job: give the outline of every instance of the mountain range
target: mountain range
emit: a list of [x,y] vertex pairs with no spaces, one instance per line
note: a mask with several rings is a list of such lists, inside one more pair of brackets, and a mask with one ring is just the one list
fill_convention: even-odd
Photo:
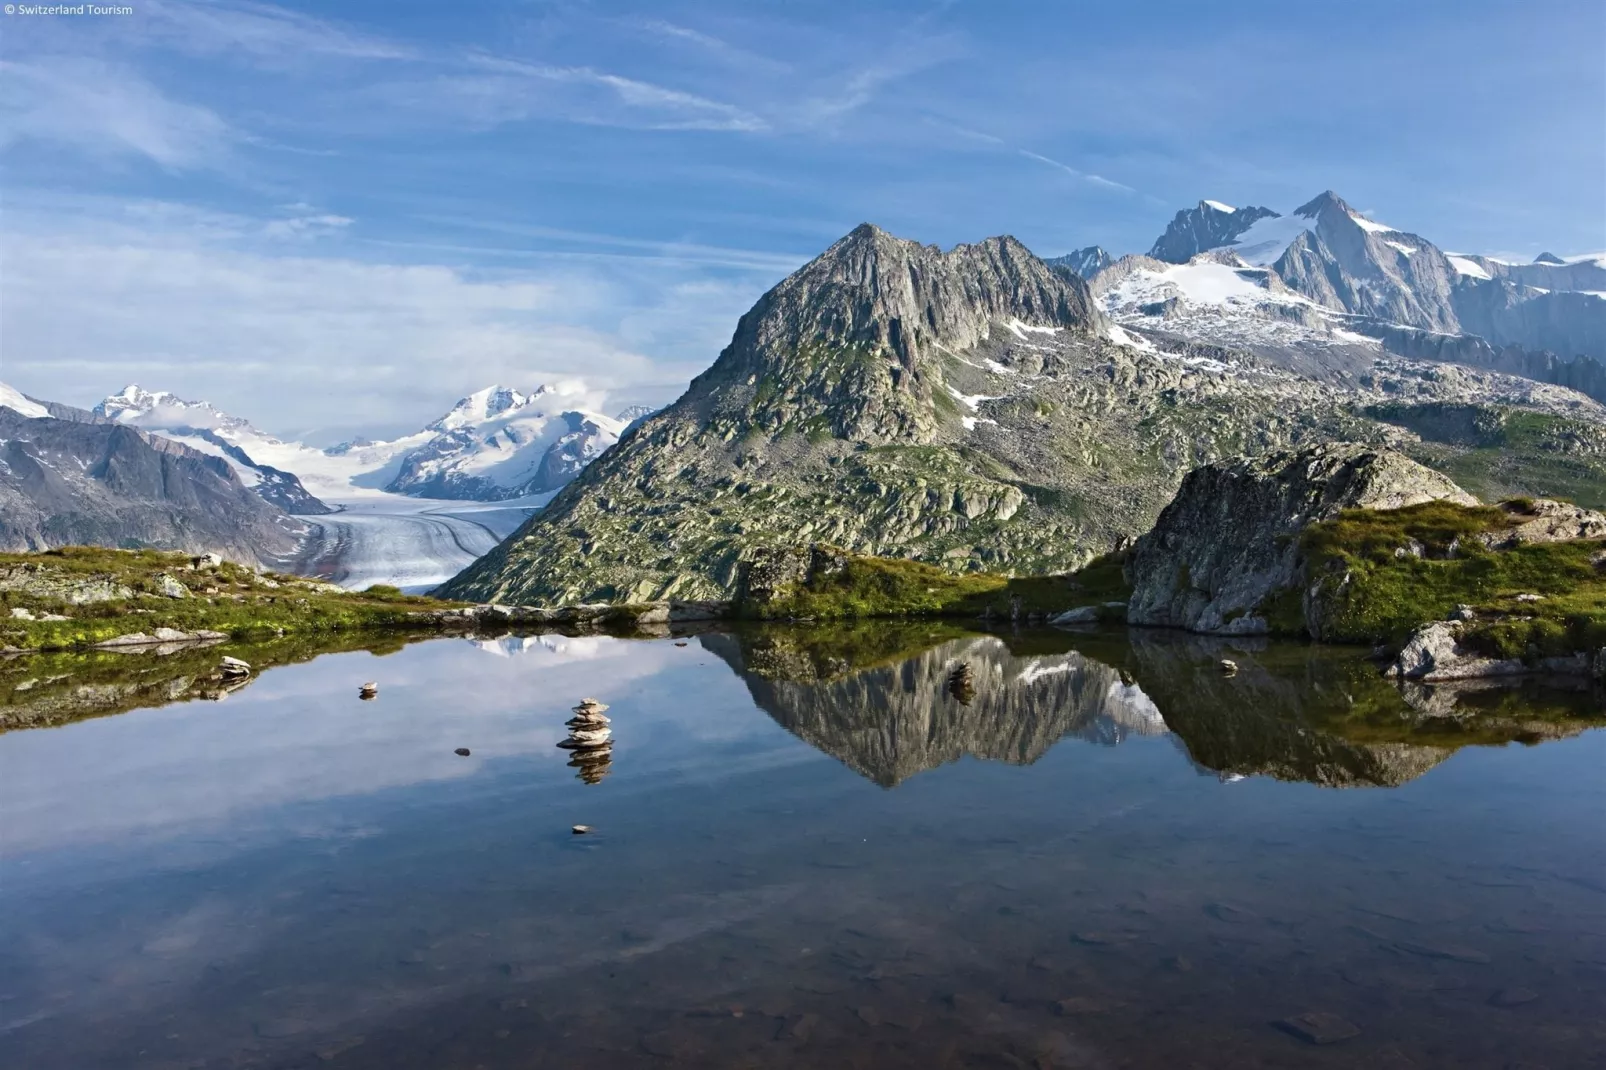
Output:
[[[1361,218],[1326,194],[1288,220],[1261,210],[1247,228],[1177,226],[1202,240],[1252,241],[1257,258],[1282,266],[1304,290],[1234,251],[1206,250],[1181,263],[1124,257],[1086,282],[1066,264],[1048,264],[1008,236],[942,251],[863,224],[767,293],[740,320],[730,344],[676,403],[644,420],[506,541],[441,589],[453,597],[531,603],[729,596],[745,560],[760,547],[822,541],[864,552],[921,559],[957,569],[1064,572],[1146,530],[1187,470],[1210,460],[1310,442],[1352,440],[1395,446],[1456,470],[1460,481],[1488,493],[1544,491],[1567,479],[1596,494],[1606,487],[1605,407],[1573,389],[1484,368],[1399,356],[1347,324],[1362,318],[1322,303],[1362,292],[1374,312],[1422,321],[1444,312],[1415,293],[1452,285],[1421,241]],[[1388,290],[1376,278],[1352,285],[1315,269],[1329,257],[1381,259],[1386,238],[1419,241],[1420,266],[1401,253]],[[1219,308],[1242,300],[1237,319],[1256,329],[1289,327],[1287,341],[1238,342],[1166,309]],[[1487,448],[1514,427],[1526,436],[1520,448]],[[1277,255],[1261,235],[1269,224],[1283,227]],[[1486,429],[1483,439],[1467,440],[1461,424]]]
[[585,407],[601,398],[577,382],[539,386],[527,392],[494,384],[459,400],[450,411],[413,434],[389,441],[352,440],[323,449],[281,440],[210,405],[130,385],[95,406],[96,415],[156,432],[229,461],[253,487],[291,473],[311,489],[300,499],[282,495],[287,511],[306,513],[328,511],[312,493],[338,500],[377,491],[434,499],[500,501],[550,493],[565,484],[579,469],[615,442],[636,411],[610,418]]
[[1082,271],[1101,298],[1101,307],[1126,327],[1146,328],[1192,340],[1270,350],[1327,351],[1338,345],[1393,352],[1402,356],[1444,359],[1574,387],[1606,401],[1606,254],[1564,260],[1546,252],[1528,265],[1477,255],[1447,253],[1422,236],[1367,219],[1330,190],[1285,215],[1263,207],[1236,208],[1210,199],[1178,214],[1145,256],[1129,256]]
[[158,547],[218,553],[247,564],[280,567],[293,556],[308,529],[242,481],[235,466],[214,454],[65,405],[36,401],[0,383],[0,549],[37,551],[67,544]]
[[[816,541],[964,569],[1064,572],[1146,530],[1188,469],[1220,458],[1337,439],[1399,448],[1479,494],[1559,494],[1606,506],[1606,258],[1538,257],[1532,264],[1444,251],[1421,236],[1376,222],[1328,191],[1287,213],[1208,200],[1177,214],[1146,254],[1115,257],[1096,245],[1044,260],[1007,235],[943,251],[863,224],[769,291],[740,319],[730,343],[671,407],[602,415],[602,396],[579,383],[477,390],[412,435],[319,448],[278,438],[212,405],[130,385],[86,412],[0,390],[14,460],[6,470],[10,545],[54,545],[63,539],[217,549],[251,561],[327,562],[360,533],[382,554],[394,503],[416,498],[503,503],[540,513],[442,589],[453,596],[525,602],[727,596],[754,549]],[[165,488],[106,476],[136,454],[140,471],[164,471]],[[315,517],[363,501],[382,505],[345,524]],[[412,540],[425,556],[457,538],[431,531]],[[211,501],[233,527],[185,511]]]

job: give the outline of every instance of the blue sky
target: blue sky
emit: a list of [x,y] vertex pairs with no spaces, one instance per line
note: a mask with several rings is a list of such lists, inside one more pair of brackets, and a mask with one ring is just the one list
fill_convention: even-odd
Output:
[[585,377],[621,404],[667,401],[719,352],[740,313],[768,287],[862,220],[941,246],[1009,232],[1045,256],[1096,242],[1117,253],[1146,250],[1174,211],[1205,197],[1288,210],[1328,187],[1373,216],[1454,250],[1524,256],[1606,250],[1606,7],[1596,2],[1235,3],[411,3],[268,4],[132,0],[130,16],[8,16],[1,24],[0,376],[33,395],[88,405],[129,381],[211,400],[278,433],[319,439],[413,429],[480,385]]

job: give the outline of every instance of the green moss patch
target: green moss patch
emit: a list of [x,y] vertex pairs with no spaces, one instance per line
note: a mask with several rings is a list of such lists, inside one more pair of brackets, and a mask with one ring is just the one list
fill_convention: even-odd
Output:
[[[1468,507],[1440,501],[1394,510],[1352,510],[1306,529],[1301,540],[1311,577],[1319,584],[1323,638],[1332,642],[1401,643],[1421,623],[1445,619],[1461,604],[1472,606],[1480,620],[1468,630],[1467,642],[1496,656],[1515,657],[1562,654],[1606,645],[1606,572],[1593,561],[1604,547],[1600,541],[1529,543],[1506,549],[1486,549],[1476,536],[1514,525],[1518,508]],[[1288,624],[1286,612],[1273,623]]]
[[[0,592],[0,645],[33,650],[81,649],[125,634],[169,628],[184,632],[216,631],[237,640],[260,639],[283,634],[314,635],[360,630],[434,627],[418,613],[459,604],[403,594],[394,587],[376,585],[361,593],[344,592],[307,577],[262,573],[228,562],[212,567],[191,567],[191,555],[153,550],[128,551],[91,547],[71,547],[41,553],[0,555]],[[125,596],[75,603],[75,588],[87,585],[130,592]],[[11,614],[18,608],[36,618],[59,616],[65,620],[22,619]]]
[[[833,620],[884,617],[1001,617],[1053,613],[1101,599],[1076,576],[1012,577],[980,571],[957,573],[920,561],[853,554],[832,547],[820,548],[840,563],[760,604],[750,602],[739,607],[740,615],[752,619]],[[1085,580],[1105,590],[1118,589],[1106,563]]]

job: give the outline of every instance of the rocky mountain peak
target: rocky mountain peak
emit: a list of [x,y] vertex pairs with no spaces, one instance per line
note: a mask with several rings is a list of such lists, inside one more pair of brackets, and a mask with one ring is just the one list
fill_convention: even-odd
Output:
[[1560,266],[1565,266],[1566,261],[1552,253],[1547,251],[1540,254],[1533,261],[1534,264],[1540,264]]
[[1295,209],[1294,214],[1303,218],[1318,219],[1325,214],[1336,213],[1351,217],[1358,214],[1337,194],[1331,190],[1327,190]]
[[1083,248],[1061,256],[1045,258],[1045,262],[1051,266],[1068,270],[1085,280],[1089,280],[1095,275],[1115,263],[1115,258],[1101,247],[1096,245]]
[[695,399],[722,386],[756,388],[729,394],[719,402],[734,418],[784,422],[804,412],[827,419],[840,437],[917,437],[929,430],[928,401],[940,380],[938,347],[960,352],[989,337],[996,325],[1018,324],[1091,333],[1102,329],[1103,320],[1081,279],[1057,272],[1011,236],[999,236],[947,250],[896,237],[864,223],[770,290],[740,319],[732,340],[711,368],[693,384],[688,398]]
[[1259,220],[1278,217],[1278,213],[1268,208],[1253,206],[1237,208],[1215,200],[1201,200],[1194,208],[1179,211],[1148,254],[1151,258],[1172,263],[1185,263],[1199,253],[1233,243]]

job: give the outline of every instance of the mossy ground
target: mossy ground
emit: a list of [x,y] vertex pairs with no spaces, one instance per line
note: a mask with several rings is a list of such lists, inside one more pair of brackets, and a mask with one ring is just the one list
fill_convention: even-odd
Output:
[[[1311,574],[1323,590],[1323,639],[1334,642],[1400,644],[1421,623],[1445,619],[1461,604],[1472,606],[1478,617],[1463,641],[1489,655],[1508,658],[1559,655],[1606,646],[1606,571],[1595,561],[1606,544],[1596,541],[1529,543],[1506,549],[1487,549],[1475,538],[1482,532],[1497,532],[1521,519],[1521,515],[1498,507],[1467,507],[1440,501],[1394,510],[1352,510],[1308,528],[1301,538]],[[1396,552],[1414,542],[1425,548],[1421,557]]]
[[1121,572],[1122,562],[1120,555],[1105,555],[1074,574],[1015,577],[986,572],[955,573],[920,561],[841,553],[846,558],[843,567],[764,604],[740,606],[741,615],[758,619],[831,620],[886,617],[1010,618],[1016,616],[1042,616],[1085,605],[1124,600],[1129,590]]
[[[40,553],[0,554],[0,574],[27,565],[54,584],[100,580],[132,589],[133,597],[73,605],[65,598],[13,590],[0,591],[0,646],[39,650],[83,648],[131,632],[151,633],[162,627],[188,632],[203,630],[222,632],[235,639],[263,638],[280,634],[321,635],[338,632],[430,626],[430,622],[414,615],[418,611],[444,608],[456,604],[402,593],[395,588],[378,586],[359,593],[334,591],[329,585],[302,577],[256,572],[228,561],[214,568],[189,569],[190,555],[154,550],[120,550],[90,547],[70,547]],[[190,593],[188,597],[171,598],[162,593],[162,575],[178,580]],[[52,614],[70,618],[62,621],[23,620],[10,616],[13,608],[22,608],[37,616]]]

